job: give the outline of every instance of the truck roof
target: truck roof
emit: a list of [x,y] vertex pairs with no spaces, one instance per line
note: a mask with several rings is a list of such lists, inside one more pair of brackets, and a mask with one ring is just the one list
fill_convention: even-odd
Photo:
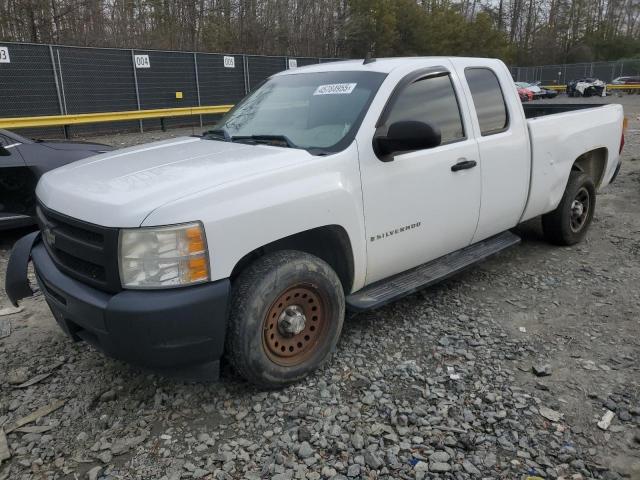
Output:
[[[374,72],[389,73],[399,67],[405,67],[413,65],[417,68],[427,65],[436,65],[439,63],[445,65],[449,65],[459,59],[469,59],[464,57],[428,56],[430,57],[405,57],[383,58],[377,58],[372,62],[364,64],[364,59],[350,60],[329,62],[307,66],[286,70],[275,75],[285,75],[301,73],[340,71],[369,71]],[[485,58],[473,58],[478,61],[483,65],[492,65],[496,63],[500,63],[501,60]]]

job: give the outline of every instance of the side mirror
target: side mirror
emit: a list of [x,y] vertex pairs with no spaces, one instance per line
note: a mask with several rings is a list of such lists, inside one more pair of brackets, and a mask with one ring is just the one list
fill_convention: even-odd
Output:
[[[386,136],[378,136],[374,137],[373,144],[374,150],[377,155],[381,157],[388,156],[397,152],[420,150],[432,148],[441,145],[441,133],[439,128],[427,123],[416,121],[400,121],[390,125]],[[387,158],[382,161],[391,161],[393,158]]]
[[0,145],[0,156],[11,156],[11,152],[7,149],[4,146]]

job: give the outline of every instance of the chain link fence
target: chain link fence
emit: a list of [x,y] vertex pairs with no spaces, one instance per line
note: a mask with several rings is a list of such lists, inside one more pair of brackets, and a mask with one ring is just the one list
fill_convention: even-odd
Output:
[[[0,42],[0,118],[90,113],[234,104],[272,75],[287,69],[338,60],[331,58],[244,55],[150,50],[97,48]],[[160,128],[160,120],[146,120],[72,126],[65,131],[61,127],[26,129],[24,135],[49,137],[154,128]],[[215,116],[171,118],[165,121],[166,126],[201,126],[215,121]]]
[[582,78],[589,77],[597,78],[608,83],[618,77],[625,76],[640,76],[640,60],[635,60],[631,59],[612,62],[598,62],[567,64],[550,65],[526,67],[512,67],[511,72],[515,81],[522,82],[529,82],[540,81],[546,85],[564,85],[568,82]]

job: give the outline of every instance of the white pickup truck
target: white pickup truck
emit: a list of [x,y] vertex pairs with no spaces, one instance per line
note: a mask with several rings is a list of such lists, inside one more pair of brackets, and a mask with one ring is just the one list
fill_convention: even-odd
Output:
[[361,310],[375,308],[449,276],[519,241],[508,229],[541,214],[545,236],[553,243],[570,246],[583,238],[594,214],[596,191],[612,181],[620,166],[620,153],[624,142],[622,106],[612,105],[521,104],[510,73],[501,60],[433,57],[346,61],[289,70],[273,76],[230,111],[212,130],[199,137],[184,137],[106,153],[45,173],[37,187],[40,230],[17,242],[7,269],[6,290],[13,304],[32,293],[27,282],[27,264],[31,258],[40,287],[58,323],[74,340],[86,340],[113,357],[153,367],[204,366],[215,375],[224,354],[239,374],[260,386],[273,387],[299,380],[322,364],[336,347],[346,309]]

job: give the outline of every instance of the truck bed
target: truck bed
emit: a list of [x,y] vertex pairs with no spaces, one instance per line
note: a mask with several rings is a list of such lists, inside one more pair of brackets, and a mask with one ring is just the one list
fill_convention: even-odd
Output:
[[540,103],[538,104],[522,104],[527,119],[557,114],[586,109],[602,107],[608,104],[593,104],[571,103],[567,103],[559,104],[555,103],[551,104]]
[[621,105],[615,104],[542,104],[523,105],[528,126],[532,157],[529,197],[521,222],[553,210],[558,204],[563,194],[574,161],[587,152],[605,161],[605,167],[601,178],[595,179],[597,188],[606,185],[616,169],[623,127],[623,110]]

